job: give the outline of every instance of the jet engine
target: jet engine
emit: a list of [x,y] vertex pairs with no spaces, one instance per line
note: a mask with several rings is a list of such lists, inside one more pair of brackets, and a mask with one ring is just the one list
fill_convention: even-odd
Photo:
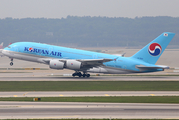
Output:
[[79,70],[81,68],[82,64],[81,62],[74,60],[67,60],[66,63],[66,68],[74,70]]
[[59,61],[60,60],[50,60],[50,61],[49,65],[51,69],[63,69],[64,67],[64,63]]

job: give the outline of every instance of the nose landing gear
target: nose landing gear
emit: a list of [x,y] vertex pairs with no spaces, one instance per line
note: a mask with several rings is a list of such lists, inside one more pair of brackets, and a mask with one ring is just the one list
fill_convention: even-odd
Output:
[[13,66],[13,58],[11,58],[10,66]]

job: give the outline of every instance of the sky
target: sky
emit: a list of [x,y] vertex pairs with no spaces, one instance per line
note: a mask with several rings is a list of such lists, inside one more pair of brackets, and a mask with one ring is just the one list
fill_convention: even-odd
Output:
[[20,18],[66,18],[68,15],[73,16],[92,16],[90,17],[96,16],[117,17],[126,17],[131,18],[149,16],[164,16],[179,17],[179,9],[178,4],[179,6],[179,0],[0,0],[0,19],[3,19],[9,17],[22,19]]

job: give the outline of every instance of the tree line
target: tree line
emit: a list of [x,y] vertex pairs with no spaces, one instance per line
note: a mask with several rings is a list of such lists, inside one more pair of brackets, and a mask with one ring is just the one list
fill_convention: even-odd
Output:
[[0,19],[0,42],[4,42],[6,45],[12,42],[28,41],[35,42],[45,43],[64,46],[81,47],[125,47],[136,46],[136,47],[145,45],[165,31],[177,33],[170,44],[176,47],[179,45],[179,18],[169,17],[165,16],[151,17],[129,18],[118,17],[114,18],[104,17],[94,17],[86,16],[82,17],[74,16],[68,16],[65,18],[58,19],[36,18],[32,18],[14,19],[10,18]]

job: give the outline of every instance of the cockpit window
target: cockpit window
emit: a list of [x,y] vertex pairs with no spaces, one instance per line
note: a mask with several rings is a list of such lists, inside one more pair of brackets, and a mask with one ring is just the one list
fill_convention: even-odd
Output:
[[12,48],[12,45],[8,45],[8,48]]

